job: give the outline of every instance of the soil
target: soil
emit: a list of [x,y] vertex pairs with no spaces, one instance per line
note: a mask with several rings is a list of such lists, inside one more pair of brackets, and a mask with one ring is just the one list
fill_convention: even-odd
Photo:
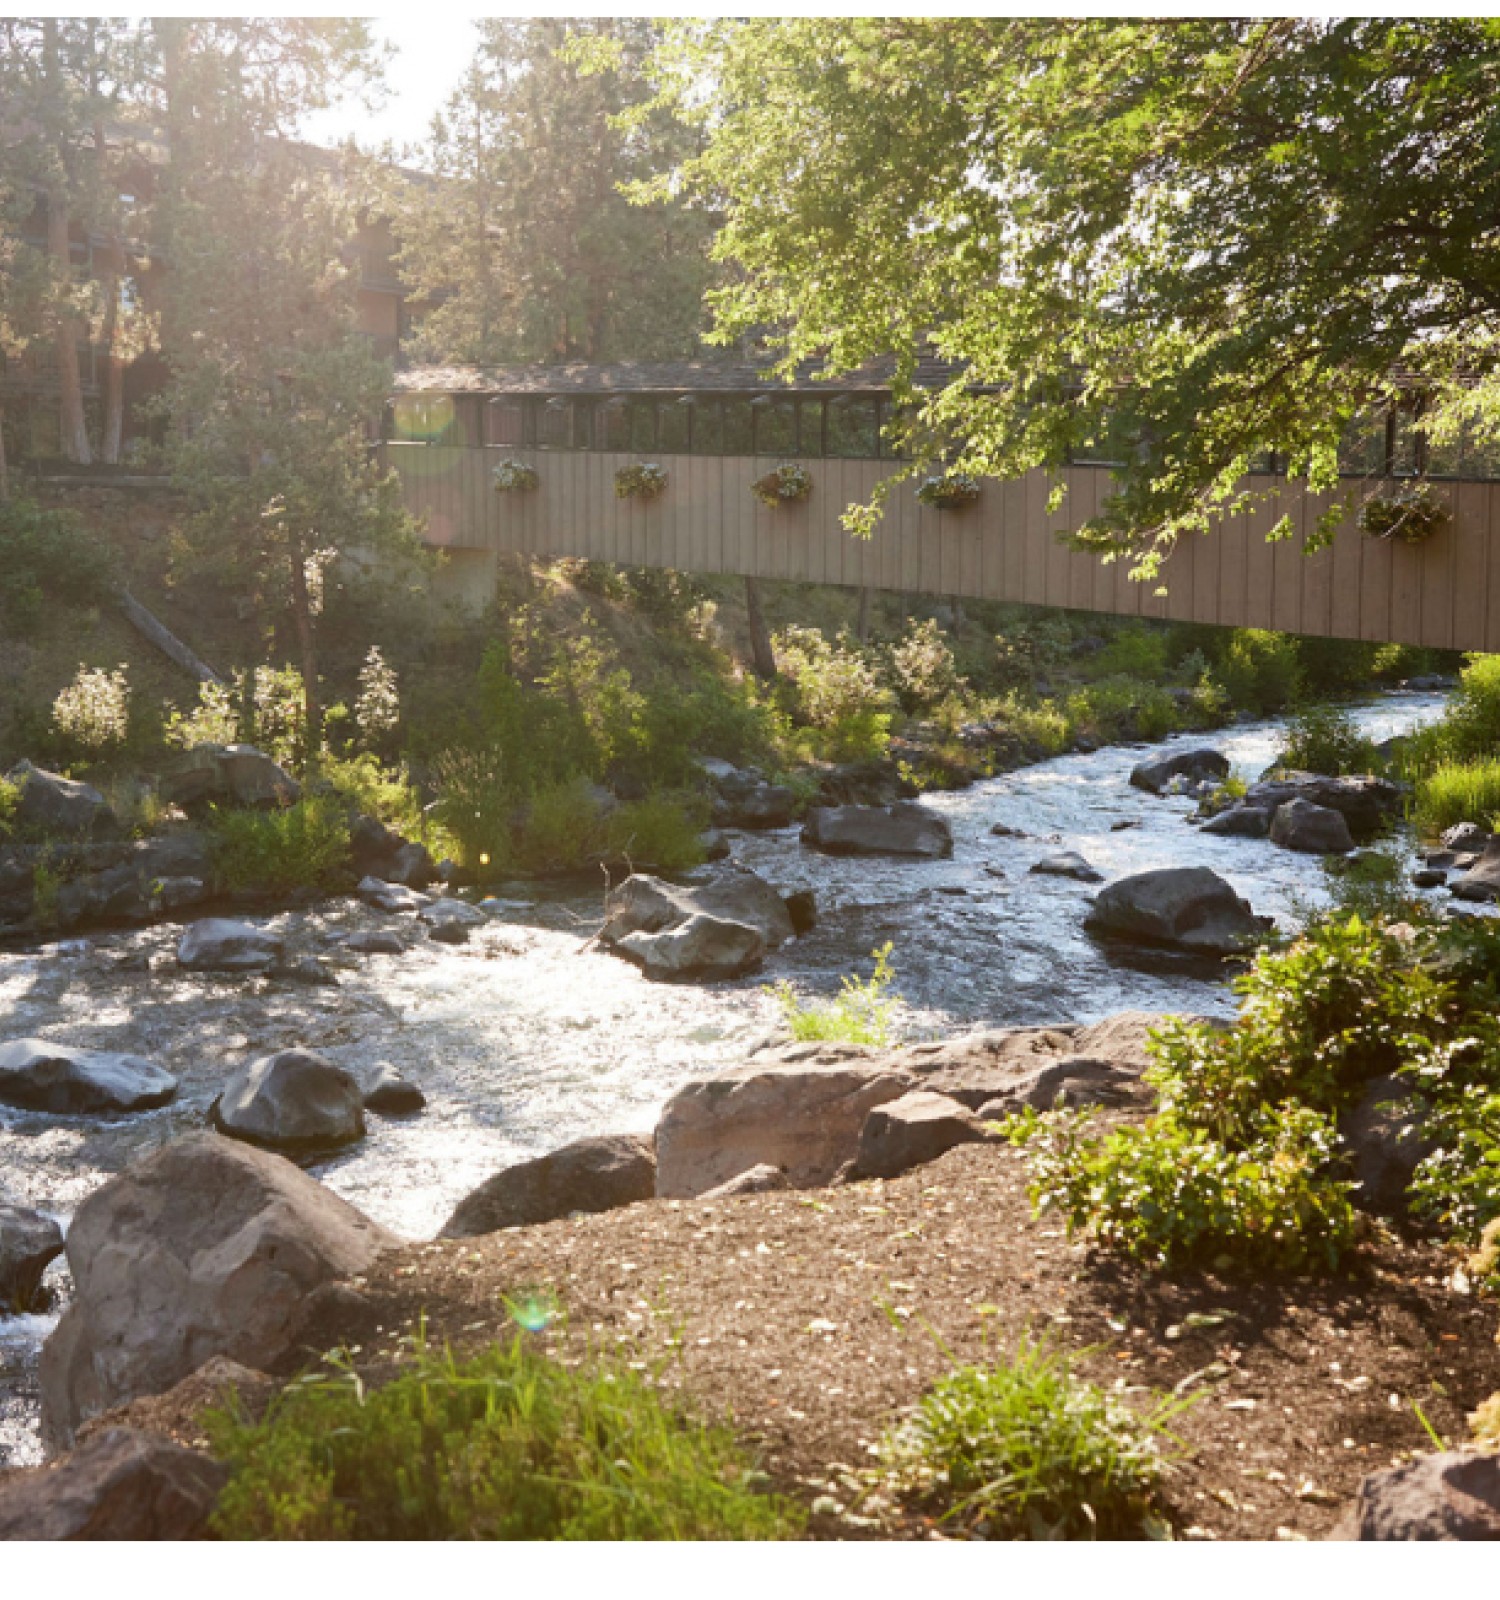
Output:
[[371,1382],[393,1375],[420,1321],[429,1342],[461,1353],[517,1332],[506,1305],[525,1289],[551,1289],[565,1315],[541,1337],[564,1360],[604,1351],[656,1373],[663,1388],[682,1390],[705,1418],[731,1420],[781,1490],[817,1507],[809,1528],[814,1538],[931,1538],[951,1535],[914,1507],[873,1510],[865,1496],[875,1443],[948,1367],[1005,1353],[1028,1331],[1076,1355],[1077,1371],[1139,1403],[1175,1389],[1200,1398],[1171,1424],[1187,1451],[1167,1475],[1161,1506],[1176,1536],[1209,1540],[1324,1538],[1365,1474],[1434,1448],[1416,1407],[1447,1443],[1467,1439],[1466,1415],[1500,1387],[1497,1306],[1455,1287],[1453,1258],[1380,1230],[1360,1247],[1347,1275],[1331,1279],[1150,1272],[1069,1241],[1056,1219],[1031,1217],[1020,1152],[988,1144],[964,1147],[897,1180],[705,1201],[656,1202],[473,1239],[414,1245],[385,1259],[366,1281],[329,1297],[305,1330],[310,1350],[346,1344]]

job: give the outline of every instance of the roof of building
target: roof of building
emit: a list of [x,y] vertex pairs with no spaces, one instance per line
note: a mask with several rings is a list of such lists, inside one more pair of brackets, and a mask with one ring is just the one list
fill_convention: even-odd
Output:
[[[713,393],[736,395],[787,392],[817,393],[858,392],[879,393],[889,389],[895,359],[882,357],[853,371],[824,378],[821,363],[803,362],[792,381],[766,378],[763,368],[754,364],[709,360],[658,362],[579,363],[507,367],[435,366],[411,368],[396,375],[396,388],[402,392],[492,395],[581,396],[604,394],[656,394]],[[929,356],[919,361],[914,378],[920,387],[934,387],[949,383],[962,368]]]

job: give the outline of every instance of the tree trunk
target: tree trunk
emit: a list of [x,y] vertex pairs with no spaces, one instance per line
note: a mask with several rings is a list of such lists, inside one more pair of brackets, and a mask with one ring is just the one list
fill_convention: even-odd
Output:
[[[99,340],[106,360],[104,410],[100,456],[105,463],[116,464],[120,461],[123,431],[123,388],[124,362],[119,349],[121,334],[121,300],[126,269],[124,250],[119,233],[111,226],[108,237],[106,275],[104,279],[105,313]],[[108,194],[111,190],[107,159],[106,131],[102,122],[95,124],[94,142],[99,171],[101,193]]]
[[[78,321],[67,297],[59,299],[54,314],[54,343],[59,375],[60,419],[60,447],[65,459],[89,465],[91,457],[83,406],[82,385],[77,350]],[[65,200],[60,190],[52,189],[47,194],[48,226],[48,249],[60,282],[71,292],[72,276],[69,236],[69,219]]]
[[9,495],[8,462],[6,452],[4,432],[4,406],[0,403],[0,504],[7,502]]
[[874,590],[867,585],[859,589],[859,602],[856,626],[856,638],[862,644],[868,643]]
[[310,759],[321,746],[321,710],[318,695],[318,666],[314,620],[307,580],[306,561],[299,546],[294,546],[291,555],[292,597],[294,618],[299,646],[304,692],[305,742],[304,759]]
[[758,579],[747,575],[744,580],[748,624],[753,668],[757,676],[768,682],[776,677],[776,664],[769,633],[764,618]]

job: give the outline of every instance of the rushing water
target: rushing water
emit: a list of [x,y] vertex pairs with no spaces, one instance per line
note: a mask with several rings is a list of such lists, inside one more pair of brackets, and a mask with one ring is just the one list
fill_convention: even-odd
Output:
[[[0,1038],[30,1035],[150,1056],[180,1077],[178,1101],[163,1111],[118,1120],[51,1117],[0,1108],[0,1196],[67,1216],[92,1187],[178,1132],[199,1125],[229,1068],[293,1043],[318,1050],[364,1077],[383,1060],[423,1087],[429,1108],[415,1119],[372,1119],[368,1139],[315,1172],[376,1220],[409,1237],[432,1236],[457,1200],[498,1168],[589,1133],[650,1130],[665,1099],[685,1080],[739,1060],[779,1019],[763,985],[784,976],[807,993],[834,993],[842,973],[869,970],[869,952],[891,940],[908,1037],[948,1035],[991,1026],[1094,1019],[1126,1008],[1230,1013],[1232,998],[1222,977],[1159,958],[1122,959],[1082,934],[1090,886],[1028,871],[1042,856],[1067,847],[1084,855],[1107,879],[1161,865],[1211,865],[1260,911],[1285,917],[1291,896],[1318,899],[1323,881],[1317,862],[1258,841],[1205,836],[1188,825],[1192,801],[1148,796],[1126,782],[1140,748],[1116,748],[1058,759],[925,802],[948,818],[956,846],[949,862],[830,858],[800,849],[796,829],[735,836],[735,856],[783,890],[813,888],[820,910],[818,929],[784,948],[756,978],[705,987],[651,985],[631,966],[587,944],[602,918],[598,886],[513,887],[495,919],[462,948],[421,941],[404,956],[341,957],[336,935],[391,920],[350,902],[267,919],[298,953],[321,953],[340,976],[336,989],[181,973],[171,958],[180,931],[170,926],[96,936],[26,952],[0,952]],[[35,1364],[51,1315],[0,1318],[0,1468],[36,1461]],[[1282,725],[1269,722],[1167,741],[1152,753],[1211,742],[1251,779],[1272,760]],[[1356,713],[1363,730],[1379,740],[1429,720],[1443,708],[1441,696],[1394,696]],[[121,965],[144,952],[154,957],[151,972]],[[59,1262],[49,1276],[66,1295],[66,1270]],[[997,821],[1027,836],[992,836]]]

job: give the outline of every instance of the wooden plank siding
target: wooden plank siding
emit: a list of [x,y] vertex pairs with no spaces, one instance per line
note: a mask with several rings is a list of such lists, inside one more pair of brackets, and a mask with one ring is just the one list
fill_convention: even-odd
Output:
[[[666,492],[654,500],[621,499],[614,494],[614,472],[639,458],[627,454],[387,444],[383,459],[399,471],[407,507],[424,521],[431,544],[546,557],[572,556],[619,564],[841,585],[967,599],[994,600],[1467,650],[1500,651],[1500,482],[1466,481],[1438,485],[1453,510],[1447,525],[1419,547],[1365,538],[1346,520],[1330,547],[1308,557],[1304,548],[1331,496],[1306,496],[1288,484],[1259,479],[1267,497],[1250,510],[1224,519],[1214,534],[1188,538],[1163,567],[1164,597],[1126,578],[1126,562],[1104,564],[1057,541],[1094,513],[1109,490],[1109,468],[1078,466],[1066,470],[1067,495],[1057,511],[1046,510],[1052,481],[1039,471],[1013,482],[987,481],[977,504],[951,513],[918,504],[911,484],[896,485],[872,542],[854,541],[840,526],[844,509],[867,499],[890,466],[880,461],[842,458],[810,461],[815,486],[807,502],[768,509],[750,495],[749,484],[768,464],[753,457],[660,456],[670,476]],[[506,455],[530,462],[541,477],[536,491],[496,494],[491,469]],[[1270,545],[1265,537],[1285,514],[1292,518],[1292,537]]]

